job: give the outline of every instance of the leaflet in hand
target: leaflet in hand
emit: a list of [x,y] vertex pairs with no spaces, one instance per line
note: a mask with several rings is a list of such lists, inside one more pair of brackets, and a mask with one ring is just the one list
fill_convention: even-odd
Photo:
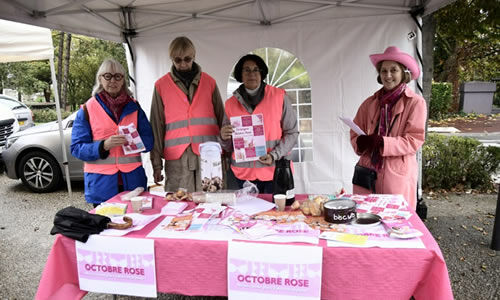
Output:
[[236,162],[245,162],[258,160],[260,156],[267,154],[263,114],[257,114],[253,115],[248,115],[233,117],[229,118],[233,129],[233,145]]
[[356,134],[361,135],[366,135],[366,134],[357,124],[356,125],[352,119],[344,117],[339,117],[339,119],[343,121],[346,125],[348,125],[350,129],[352,129]]
[[132,154],[141,152],[145,150],[145,147],[139,134],[133,123],[128,124],[130,125],[124,126],[119,126],[119,132],[120,134],[125,136],[127,141],[122,147],[123,150],[126,155],[128,154]]

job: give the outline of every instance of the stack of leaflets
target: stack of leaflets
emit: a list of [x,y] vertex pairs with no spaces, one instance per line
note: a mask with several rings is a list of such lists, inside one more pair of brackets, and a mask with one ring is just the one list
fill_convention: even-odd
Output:
[[97,214],[110,217],[115,216],[120,216],[125,214],[127,208],[127,204],[121,203],[109,203],[103,202],[96,207],[95,212]]

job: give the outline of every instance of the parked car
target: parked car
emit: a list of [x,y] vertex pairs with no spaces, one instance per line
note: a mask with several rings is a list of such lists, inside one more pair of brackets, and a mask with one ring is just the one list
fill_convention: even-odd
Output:
[[[7,138],[6,148],[2,154],[5,165],[7,177],[14,179],[21,179],[24,185],[31,190],[35,192],[49,192],[54,190],[59,187],[65,177],[63,161],[63,156],[59,131],[59,127],[57,121],[47,123],[38,125],[16,133]],[[73,123],[76,116],[76,111],[62,121],[63,132],[67,153],[69,171],[71,180],[78,181],[83,181],[83,162],[71,155],[70,151],[71,135]]]
[[0,105],[0,154],[1,154],[6,144],[7,138],[12,134],[19,130],[19,125],[15,116],[13,112],[8,108]]
[[0,94],[0,104],[9,108],[13,111],[16,117],[20,127],[20,130],[24,130],[31,127],[35,125],[33,118],[33,114],[31,110],[23,103],[15,99],[5,95]]

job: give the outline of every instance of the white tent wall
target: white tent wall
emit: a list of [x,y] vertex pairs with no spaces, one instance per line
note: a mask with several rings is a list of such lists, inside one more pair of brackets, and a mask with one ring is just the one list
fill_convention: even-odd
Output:
[[[421,49],[421,35],[409,12],[415,8],[420,15],[424,16],[454,1],[452,0],[231,0],[192,0],[188,1],[142,0],[131,1],[113,0],[102,1],[94,0],[0,0],[0,18],[12,20],[122,42],[125,34],[133,49],[135,60],[132,70],[136,80],[136,95],[145,111],[149,111],[154,82],[169,70],[171,65],[168,55],[168,46],[172,39],[179,35],[186,35],[193,40],[198,52],[196,58],[204,70],[216,79],[221,93],[225,97],[228,77],[234,64],[240,56],[260,47],[277,47],[289,51],[298,57],[307,69],[311,80],[312,100],[313,160],[296,164],[295,176],[297,192],[320,193],[330,193],[342,186],[350,190],[353,167],[357,159],[350,145],[348,128],[337,120],[339,116],[353,117],[362,101],[381,87],[376,82],[376,73],[368,58],[369,54],[383,52],[387,46],[395,45],[417,58],[416,49]],[[144,156],[148,175],[152,173],[148,157]],[[418,37],[409,41],[408,33],[414,31]],[[410,86],[416,90],[414,80]]]
[[408,33],[417,30],[413,19],[407,14],[388,15],[278,24],[269,27],[256,25],[231,27],[218,30],[202,30],[160,34],[133,39],[133,47],[136,58],[136,69],[137,97],[144,110],[149,114],[154,82],[161,76],[170,70],[171,64],[168,54],[168,46],[172,39],[180,35],[185,35],[192,39],[197,50],[196,61],[201,65],[203,70],[215,78],[222,95],[225,99],[228,77],[239,57],[255,49],[263,47],[274,47],[286,50],[297,56],[304,65],[309,74],[311,82],[313,128],[313,161],[304,162],[295,164],[296,193],[331,193],[343,187],[350,191],[352,187],[351,180],[357,157],[350,146],[349,129],[339,121],[338,116],[353,117],[362,101],[381,87],[376,81],[376,72],[368,57],[370,54],[383,52],[387,46],[394,45],[415,56],[416,40],[408,40]]

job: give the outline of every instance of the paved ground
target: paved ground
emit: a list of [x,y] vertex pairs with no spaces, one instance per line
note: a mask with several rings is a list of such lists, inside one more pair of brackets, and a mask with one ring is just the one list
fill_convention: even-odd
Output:
[[[34,194],[27,191],[20,182],[9,179],[4,175],[0,175],[0,258],[0,299],[33,299],[37,289],[39,280],[47,257],[54,239],[49,233],[55,213],[60,209],[71,205],[87,210],[91,207],[84,202],[82,185],[73,185],[73,193],[71,197],[63,190],[48,194]],[[446,198],[431,195],[430,199],[426,200],[429,206],[429,217],[426,224],[440,245],[448,267],[455,298],[467,300],[474,299],[500,299],[500,253],[489,249],[491,239],[497,195],[453,195]],[[209,297],[190,297],[161,295],[160,299],[215,299]],[[84,299],[112,299],[111,295],[91,294]],[[119,299],[128,299],[131,297],[119,297]]]
[[500,251],[490,250],[497,198],[497,195],[469,194],[452,194],[448,195],[425,195],[429,207],[428,219],[424,222],[440,246],[448,267],[452,289],[456,299],[500,299]]
[[500,114],[494,114],[492,115],[480,115],[476,118],[452,118],[444,119],[440,121],[429,121],[429,127],[453,127],[457,129],[462,133],[485,133],[483,134],[500,133]]
[[455,118],[445,119],[441,121],[429,121],[428,127],[428,132],[435,132],[448,135],[454,135],[473,138],[481,142],[483,145],[500,147],[500,114],[487,115],[480,115],[479,117],[470,119],[466,118]]

